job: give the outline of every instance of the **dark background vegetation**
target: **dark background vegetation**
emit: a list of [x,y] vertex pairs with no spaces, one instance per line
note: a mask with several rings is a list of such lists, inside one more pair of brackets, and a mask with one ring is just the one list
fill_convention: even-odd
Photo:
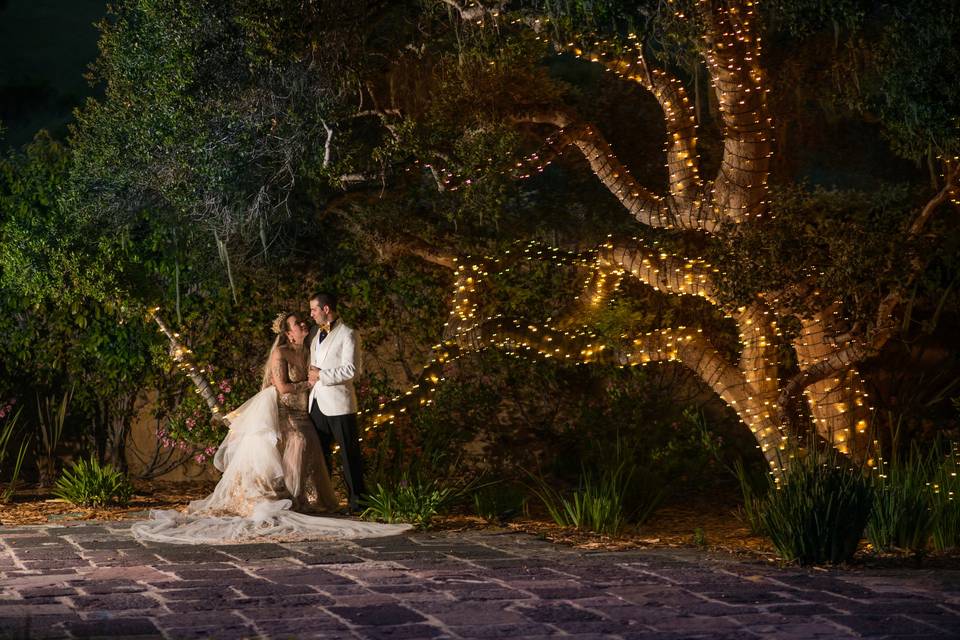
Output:
[[[577,159],[559,160],[540,177],[521,183],[491,178],[515,155],[535,150],[534,137],[501,125],[513,101],[565,103],[596,119],[624,161],[649,185],[663,180],[662,131],[656,104],[639,90],[572,58],[548,58],[528,34],[486,29],[477,34],[431,3],[320,3],[301,29],[300,2],[166,3],[169,13],[125,1],[101,37],[102,58],[86,82],[82,75],[97,56],[98,31],[90,25],[107,14],[102,2],[0,1],[0,120],[4,125],[0,221],[0,399],[17,398],[29,426],[34,400],[77,388],[61,450],[89,452],[124,466],[130,425],[145,391],[157,391],[156,423],[190,446],[158,452],[146,472],[163,470],[218,442],[222,433],[211,427],[190,434],[183,424],[198,406],[144,313],[153,304],[237,393],[254,388],[270,338],[267,327],[280,308],[304,310],[307,293],[322,285],[341,292],[346,320],[363,330],[368,364],[360,395],[369,408],[407,388],[442,334],[451,282],[449,271],[389,248],[410,234],[460,255],[494,253],[526,239],[586,248],[610,234],[637,230]],[[778,143],[773,182],[778,221],[724,248],[730,299],[786,281],[814,260],[852,311],[866,319],[882,285],[896,279],[901,226],[930,195],[936,143],[956,154],[958,104],[953,73],[959,19],[937,19],[948,3],[922,2],[904,18],[886,3],[783,1],[768,4],[766,57]],[[602,466],[616,441],[678,492],[720,477],[713,451],[755,462],[752,441],[731,413],[680,368],[628,370],[544,365],[485,352],[455,362],[432,407],[366,441],[375,476],[385,481],[398,469],[422,469],[425,474],[456,475],[462,467],[524,480],[524,468],[575,483],[583,468]],[[960,387],[957,210],[951,207],[936,223],[936,256],[913,288],[902,336],[866,368],[882,437],[927,440],[954,428]],[[705,113],[710,109],[709,91],[691,59],[648,3],[570,2],[558,20],[614,36],[638,27],[660,36],[658,56],[699,87]],[[666,326],[686,312],[699,313],[718,335],[732,327],[713,311],[628,285],[618,300],[587,320],[614,335],[622,328]],[[491,300],[502,308],[550,316],[577,292],[573,270],[532,265],[500,280]],[[392,122],[393,138],[372,117],[350,120],[357,90],[343,88],[346,79],[369,83],[368,101],[394,81],[406,118]],[[410,162],[427,159],[441,148],[455,172],[489,178],[466,190],[438,193],[429,175]],[[715,119],[701,133],[706,175],[719,154]],[[334,163],[323,165],[324,122],[338,121]],[[884,38],[905,38],[898,59],[870,60]],[[374,176],[373,187],[355,188],[341,178],[349,173]],[[915,20],[916,33],[895,28],[894,20]],[[406,39],[424,45],[420,55],[403,48]]]

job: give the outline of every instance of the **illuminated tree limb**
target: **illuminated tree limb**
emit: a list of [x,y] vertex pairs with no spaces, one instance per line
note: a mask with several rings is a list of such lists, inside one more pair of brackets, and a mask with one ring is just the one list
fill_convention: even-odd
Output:
[[182,371],[188,376],[194,385],[197,392],[205,402],[210,410],[214,419],[228,426],[230,422],[224,414],[223,409],[217,399],[217,395],[204,375],[204,371],[193,363],[191,357],[192,351],[180,342],[178,334],[171,331],[159,315],[159,308],[150,309],[149,315],[158,325],[162,333],[166,335],[170,343],[170,352],[178,367]]

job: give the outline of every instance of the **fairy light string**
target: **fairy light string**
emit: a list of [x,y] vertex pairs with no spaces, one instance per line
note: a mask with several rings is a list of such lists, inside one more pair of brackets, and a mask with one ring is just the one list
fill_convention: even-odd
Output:
[[[379,427],[392,425],[399,416],[430,405],[437,388],[444,380],[445,367],[468,353],[492,348],[515,357],[558,361],[579,365],[602,362],[625,366],[643,366],[652,363],[673,361],[690,368],[731,407],[755,435],[759,447],[775,472],[779,470],[780,451],[785,449],[785,439],[771,406],[762,402],[749,379],[711,346],[699,329],[684,327],[662,329],[635,336],[623,334],[619,345],[607,345],[590,327],[574,325],[575,313],[544,323],[530,323],[497,315],[480,316],[480,305],[475,295],[484,279],[491,277],[490,264],[500,266],[492,277],[504,275],[520,260],[548,260],[557,268],[575,266],[588,270],[574,308],[595,306],[611,300],[623,277],[643,271],[657,277],[640,278],[656,284],[658,290],[711,298],[711,285],[705,274],[712,268],[700,259],[685,262],[678,256],[661,251],[638,253],[639,240],[631,248],[617,245],[611,241],[589,252],[575,252],[531,242],[501,258],[486,257],[478,261],[458,263],[455,273],[450,315],[445,340],[433,348],[434,357],[424,368],[416,383],[405,393],[395,397],[364,417],[366,433]],[[658,276],[662,267],[665,277]]]
[[207,378],[208,370],[196,364],[192,351],[180,341],[180,334],[172,331],[159,315],[160,307],[153,307],[147,312],[147,317],[158,325],[158,331],[164,334],[170,343],[170,355],[179,371],[189,377],[194,386],[195,392],[199,394],[210,410],[214,419],[228,427],[230,422],[217,398],[217,394],[214,390],[212,384]]

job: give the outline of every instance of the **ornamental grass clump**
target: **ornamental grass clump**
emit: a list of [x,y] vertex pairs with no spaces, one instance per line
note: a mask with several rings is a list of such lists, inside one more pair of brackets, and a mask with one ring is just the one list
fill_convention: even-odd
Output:
[[436,479],[426,480],[404,475],[397,484],[386,486],[377,482],[374,490],[365,497],[362,518],[390,523],[409,523],[420,529],[426,529],[431,526],[433,518],[453,503],[462,494],[463,489],[444,485]]
[[767,535],[763,518],[765,499],[768,491],[775,488],[773,481],[768,483],[765,478],[757,478],[758,474],[749,472],[742,459],[738,459],[733,462],[732,470],[739,483],[743,502],[737,511],[737,517],[746,524],[752,534],[759,536]]
[[535,484],[533,491],[543,503],[553,521],[558,525],[610,535],[618,535],[629,522],[642,523],[650,516],[660,499],[662,493],[646,490],[635,482],[638,469],[628,460],[623,460],[598,474],[582,471],[579,487],[569,495],[564,495],[549,485],[543,478],[533,477]]
[[874,489],[873,508],[866,530],[868,539],[878,550],[885,551],[896,549],[908,550],[919,556],[925,552],[936,518],[936,513],[932,507],[931,479],[936,471],[935,453],[923,453],[915,446],[906,457],[893,457],[889,463],[881,459],[873,479]]
[[857,469],[851,468],[848,461],[834,452],[820,452],[814,447],[806,455],[793,459],[787,467],[779,486],[771,488],[763,502],[762,524],[764,530],[779,553],[785,560],[803,565],[846,562],[850,560],[855,552],[869,517],[873,500],[873,490],[870,480]]
[[70,469],[65,470],[57,481],[53,491],[54,495],[75,505],[87,507],[100,507],[110,505],[125,506],[133,494],[133,488],[127,477],[120,471],[108,464],[102,465],[95,459],[77,461]]
[[940,551],[950,549],[960,548],[960,474],[960,443],[950,442],[947,454],[937,468],[931,483],[931,507],[934,513],[932,529],[932,541],[934,549]]

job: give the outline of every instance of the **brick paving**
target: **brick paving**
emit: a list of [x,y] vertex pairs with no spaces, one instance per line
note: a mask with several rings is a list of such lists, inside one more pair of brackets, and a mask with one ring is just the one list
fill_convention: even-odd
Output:
[[264,543],[227,546],[182,546],[140,543],[129,536],[129,521],[0,529],[0,638],[391,638],[620,638],[626,640],[700,638],[960,638],[960,570],[822,570],[786,569],[689,550],[591,552],[555,546],[529,535],[493,531],[410,535],[353,542]]

